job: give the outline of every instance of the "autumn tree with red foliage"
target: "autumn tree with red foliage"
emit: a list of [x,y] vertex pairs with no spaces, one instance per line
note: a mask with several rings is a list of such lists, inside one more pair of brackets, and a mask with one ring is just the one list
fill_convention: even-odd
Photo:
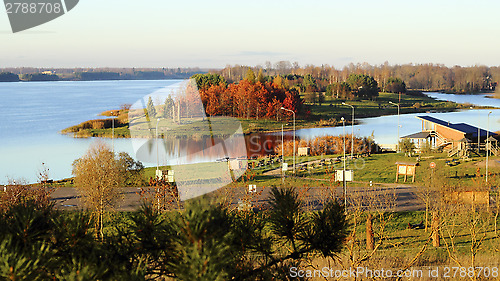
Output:
[[[281,83],[270,83],[268,82],[262,83],[258,81],[254,83],[245,79],[227,86],[225,84],[213,85],[205,89],[200,89],[200,95],[207,115],[214,116],[221,115],[242,118],[275,118],[281,106],[298,114],[302,106],[303,102],[300,98],[299,93],[295,90],[287,90]],[[289,118],[292,114],[288,112],[281,112],[278,114],[284,114]]]

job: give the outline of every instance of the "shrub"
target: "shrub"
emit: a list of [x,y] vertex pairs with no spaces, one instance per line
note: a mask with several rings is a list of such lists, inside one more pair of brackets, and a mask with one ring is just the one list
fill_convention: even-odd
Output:
[[414,143],[409,139],[406,139],[406,138],[399,141],[399,146],[400,150],[406,154],[408,154],[410,155],[414,152],[415,148],[416,148]]
[[0,212],[6,212],[8,209],[20,204],[24,204],[25,202],[29,201],[36,205],[41,207],[50,205],[50,195],[51,189],[35,186],[27,185],[24,181],[20,180],[15,181],[10,179],[5,192],[0,193]]
[[[335,154],[339,154],[343,152],[343,144],[344,140],[343,136],[322,136],[307,141],[305,140],[300,140],[296,141],[296,150],[299,147],[310,147],[310,155],[314,156],[316,155]],[[362,138],[358,137],[354,137],[354,144],[351,144],[352,140],[351,135],[345,135],[346,147],[346,152],[351,152],[351,145],[354,145],[354,153],[373,153],[378,150],[378,146],[372,139],[364,137]],[[284,152],[285,156],[289,156],[293,155],[293,141],[284,141]],[[281,143],[274,148],[275,153],[281,154]],[[331,121],[335,123],[335,120]]]
[[91,125],[92,123],[92,129],[103,129],[104,127],[104,122],[101,120],[92,120]]

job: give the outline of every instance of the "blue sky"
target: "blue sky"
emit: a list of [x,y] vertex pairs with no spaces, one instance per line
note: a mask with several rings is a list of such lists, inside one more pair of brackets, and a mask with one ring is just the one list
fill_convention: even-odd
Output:
[[130,1],[122,0],[81,0],[77,6],[67,14],[51,22],[20,33],[12,34],[5,10],[0,8],[0,67],[23,66],[52,67],[223,67],[228,64],[256,65],[283,60],[296,61],[302,64],[328,64],[340,67],[350,63],[360,63],[381,64],[388,60],[392,64],[415,63],[441,63],[449,66],[458,65],[500,65],[500,3],[496,1],[389,1],[300,1],[288,0],[262,1],[188,1],[178,2],[159,0]]

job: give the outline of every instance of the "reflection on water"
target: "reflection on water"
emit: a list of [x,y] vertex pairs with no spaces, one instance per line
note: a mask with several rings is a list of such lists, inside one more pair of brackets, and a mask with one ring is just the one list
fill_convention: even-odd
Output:
[[[231,151],[229,157],[233,158],[256,157],[268,155],[274,153],[274,147],[281,144],[281,133],[277,134],[261,133],[254,133],[249,135],[244,135],[245,144],[245,148],[235,143],[231,143],[231,140],[227,138],[215,137],[212,138],[208,136],[193,138],[137,139],[139,149],[137,152],[138,160],[148,163],[159,163],[159,165],[176,165],[218,161],[225,157],[225,152],[222,150]],[[293,139],[293,135],[284,133],[284,141],[290,141]],[[222,143],[226,146],[224,149]]]
[[[276,133],[255,133],[245,136],[246,143],[247,147],[247,153],[248,157],[256,157],[275,153],[274,148],[282,143],[281,131]],[[293,133],[289,132],[284,132],[283,137],[285,142],[293,140]]]

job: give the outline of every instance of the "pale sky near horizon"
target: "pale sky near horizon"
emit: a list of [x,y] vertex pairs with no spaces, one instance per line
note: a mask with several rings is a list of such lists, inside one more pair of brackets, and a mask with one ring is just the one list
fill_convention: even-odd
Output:
[[420,63],[439,63],[449,66],[458,65],[467,66],[479,64],[491,66],[500,64],[500,1],[459,1],[443,0],[405,1],[401,0],[359,1],[298,1],[292,0],[216,1],[167,1],[155,0],[139,1],[117,0],[80,0],[79,4],[68,13],[50,22],[23,32],[13,34],[4,8],[0,8],[0,67],[18,67],[22,66],[47,67],[223,67],[228,64],[262,65],[267,61],[276,62],[281,60],[296,61],[301,65],[310,64],[320,65],[325,64],[342,67],[350,63],[360,63],[381,64],[387,61],[391,64]]

